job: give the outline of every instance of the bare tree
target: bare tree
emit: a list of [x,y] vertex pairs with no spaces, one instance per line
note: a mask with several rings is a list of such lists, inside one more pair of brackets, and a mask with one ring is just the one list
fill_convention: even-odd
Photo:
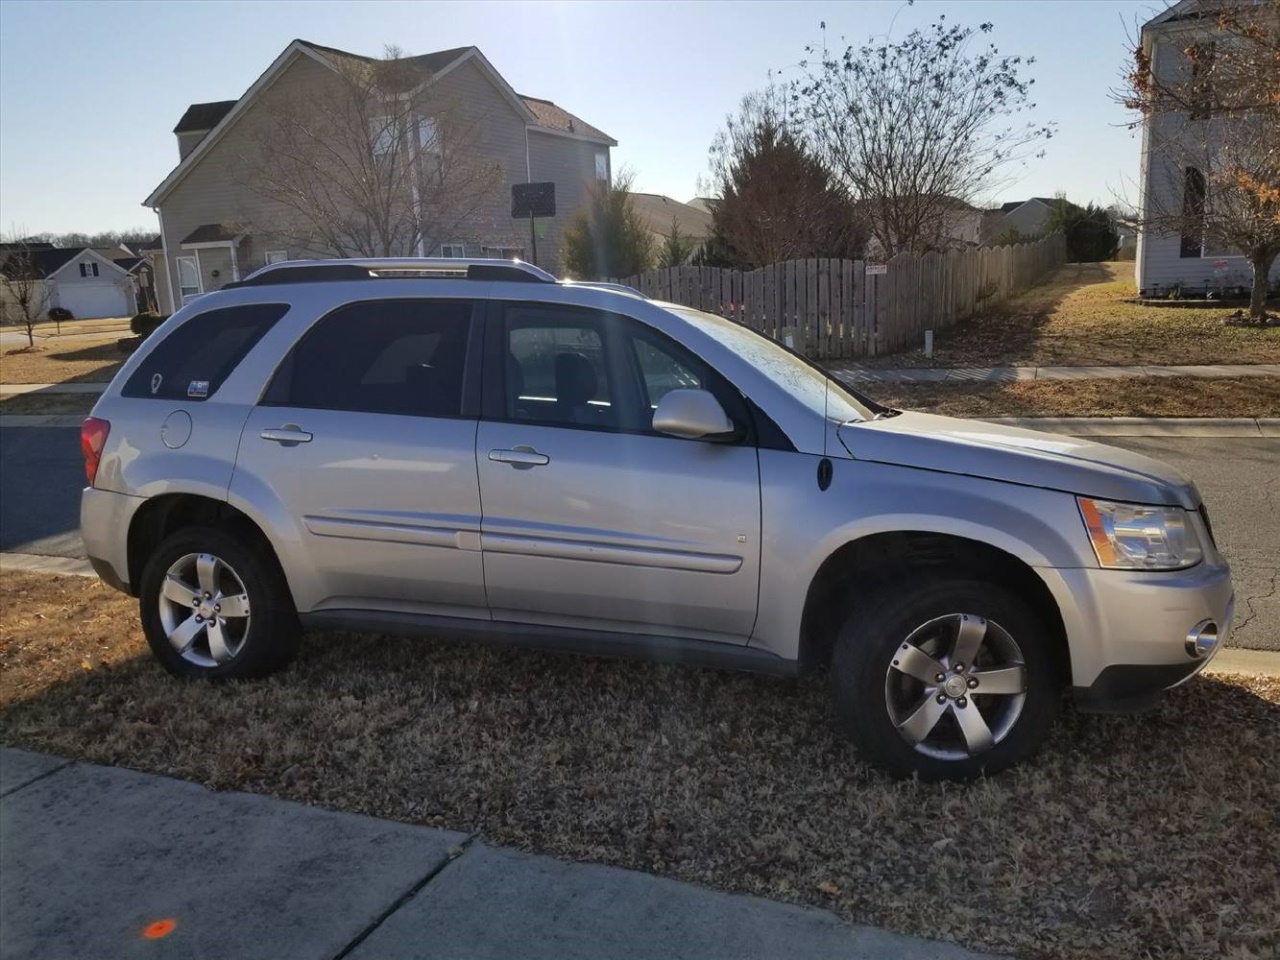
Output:
[[802,114],[815,147],[846,184],[870,220],[872,233],[888,255],[935,246],[958,204],[972,204],[980,194],[991,191],[998,173],[1036,153],[1036,145],[1053,136],[1053,126],[1023,119],[1036,105],[1028,100],[1033,80],[1022,77],[1024,69],[1036,62],[1031,58],[1001,55],[993,44],[972,51],[973,38],[992,32],[991,22],[972,28],[949,25],[942,19],[924,30],[915,29],[902,40],[880,39],[836,53],[823,45],[805,49],[811,59],[801,62],[804,77],[793,86],[794,102]]
[[744,98],[736,115],[730,116],[710,147],[711,189],[718,197],[711,206],[716,247],[735,265],[751,268],[785,260],[812,257],[858,258],[862,255],[867,236],[866,224],[845,187],[805,143],[783,90],[773,86]]
[[12,314],[15,322],[20,323],[25,329],[29,347],[34,347],[34,324],[46,313],[49,297],[44,271],[40,267],[35,252],[22,241],[6,243],[0,255],[0,307],[6,315],[5,320]]
[[390,46],[381,60],[352,57],[339,58],[333,83],[312,85],[299,95],[276,97],[240,158],[245,183],[275,213],[254,219],[253,229],[287,246],[338,256],[404,256],[431,250],[460,236],[466,223],[497,200],[505,176],[500,164],[479,150],[481,118],[466,115],[460,105],[437,94],[423,66]]
[[1154,35],[1139,35],[1133,49],[1133,66],[1116,98],[1138,114],[1133,125],[1145,124],[1153,172],[1137,222],[1149,232],[1181,236],[1184,250],[1195,255],[1244,254],[1253,269],[1249,316],[1254,322],[1265,322],[1269,271],[1280,254],[1280,1],[1206,4],[1187,15],[1194,27],[1169,38],[1175,58],[1153,56]]

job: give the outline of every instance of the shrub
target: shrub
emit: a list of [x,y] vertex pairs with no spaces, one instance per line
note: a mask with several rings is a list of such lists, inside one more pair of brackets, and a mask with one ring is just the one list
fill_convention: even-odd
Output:
[[53,307],[49,309],[47,316],[49,320],[58,323],[74,320],[74,315],[69,309],[62,307]]
[[145,338],[154,332],[168,317],[148,312],[136,314],[130,321],[130,330],[139,337]]

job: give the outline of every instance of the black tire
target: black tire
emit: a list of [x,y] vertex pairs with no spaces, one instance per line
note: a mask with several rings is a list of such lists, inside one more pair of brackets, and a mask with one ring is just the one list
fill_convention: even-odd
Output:
[[[300,638],[300,627],[288,586],[275,558],[265,546],[246,538],[242,539],[216,528],[192,527],[177,531],[162,542],[143,567],[139,595],[141,622],[150,647],[165,669],[177,677],[214,680],[259,678],[283,668],[296,657]],[[191,555],[210,555],[222,562],[241,583],[248,598],[246,622],[239,634],[234,655],[224,662],[197,663],[192,658],[201,659],[198,639],[186,656],[170,642],[161,614],[161,591],[171,566]]]
[[[1061,697],[1052,654],[1053,635],[1032,608],[1007,589],[985,582],[949,577],[887,587],[870,593],[878,599],[858,606],[839,633],[831,661],[837,722],[867,760],[897,777],[917,776],[924,781],[962,780],[1002,770],[1034,755],[1052,726]],[[985,656],[994,668],[1012,638],[1022,661],[1002,664],[1022,667],[1025,679],[1025,698],[1015,716],[1016,697],[962,695],[943,704],[944,688],[898,674],[895,659],[905,648],[903,642],[925,624],[934,624],[916,637],[937,636],[934,650],[944,650],[946,631],[961,623],[953,615],[985,620],[981,654],[978,671]],[[943,716],[919,749],[900,734],[889,709],[901,697],[907,704],[916,696],[921,707],[931,698],[952,716]],[[959,710],[979,710],[979,716],[1010,725],[994,745],[974,755],[954,756],[956,750],[969,750],[957,716]],[[946,756],[928,755],[922,749],[950,754]],[[943,676],[950,678],[956,665],[950,665]],[[974,682],[968,674],[962,682]],[[974,666],[960,663],[961,670]]]

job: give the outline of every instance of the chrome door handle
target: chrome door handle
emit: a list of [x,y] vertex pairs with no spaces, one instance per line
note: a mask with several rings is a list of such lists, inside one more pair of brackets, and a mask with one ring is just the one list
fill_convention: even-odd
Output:
[[547,464],[551,461],[547,455],[539,453],[531,447],[525,446],[519,446],[509,449],[494,449],[489,451],[488,458],[492,461],[507,463],[518,469],[526,469]]
[[313,438],[313,434],[302,430],[295,424],[287,424],[280,428],[268,428],[261,431],[260,435],[261,439],[277,442],[287,446],[293,446],[301,443],[310,442]]

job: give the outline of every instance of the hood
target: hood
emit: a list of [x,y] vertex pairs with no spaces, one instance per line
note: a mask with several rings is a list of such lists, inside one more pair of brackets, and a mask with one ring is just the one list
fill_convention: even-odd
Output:
[[1133,503],[1179,505],[1187,509],[1197,509],[1201,499],[1193,482],[1171,466],[1140,454],[1086,440],[984,422],[907,412],[886,419],[842,424],[837,432],[852,458],[983,478]]

